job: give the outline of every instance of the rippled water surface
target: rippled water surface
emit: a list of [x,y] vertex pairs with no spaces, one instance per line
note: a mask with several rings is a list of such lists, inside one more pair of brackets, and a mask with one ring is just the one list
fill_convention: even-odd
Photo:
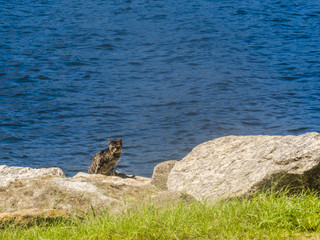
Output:
[[151,176],[153,167],[161,161],[183,158],[194,146],[217,137],[228,135],[269,134],[275,135],[296,134],[320,130],[320,4],[318,0],[302,1],[263,1],[255,0],[245,1],[185,0],[169,1],[129,0],[125,1],[83,0],[14,1],[0,0],[0,145],[1,149],[0,164],[15,166],[46,167],[58,166],[70,177],[79,171],[86,171],[94,153],[106,147],[107,139],[122,137],[124,145],[122,157],[117,167],[120,171],[145,176]]

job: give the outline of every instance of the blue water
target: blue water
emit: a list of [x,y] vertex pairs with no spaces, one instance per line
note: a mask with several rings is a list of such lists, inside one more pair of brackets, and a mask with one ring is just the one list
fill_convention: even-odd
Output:
[[36,1],[32,0],[16,1],[0,0],[0,163],[12,166],[47,167],[58,166],[70,177],[79,171],[87,171],[94,153],[106,147],[108,138],[123,138],[124,150],[117,169],[123,172],[150,177],[156,164],[163,161],[182,158],[195,146],[207,140],[226,135],[270,134],[274,135],[299,134],[320,130],[320,4],[318,0],[303,1],[299,0],[270,1],[198,0],[155,1],[143,0],[110,1],[98,0],[56,0]]

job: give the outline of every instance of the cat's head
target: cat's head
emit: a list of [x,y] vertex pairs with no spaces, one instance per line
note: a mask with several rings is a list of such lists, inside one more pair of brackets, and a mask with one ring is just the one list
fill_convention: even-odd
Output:
[[117,140],[112,140],[108,139],[109,145],[109,149],[112,154],[113,155],[117,157],[120,157],[122,150],[122,140],[121,138]]

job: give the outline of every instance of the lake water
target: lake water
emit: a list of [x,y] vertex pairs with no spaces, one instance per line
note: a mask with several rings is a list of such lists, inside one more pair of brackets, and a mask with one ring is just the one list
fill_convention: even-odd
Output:
[[76,0],[16,1],[0,0],[0,163],[12,166],[47,167],[60,167],[69,177],[88,168],[93,154],[107,146],[107,139],[122,138],[124,146],[121,160],[116,168],[122,172],[151,177],[155,164],[168,160],[179,160],[198,144],[221,136],[262,134],[275,135],[300,134],[312,131],[320,132],[320,6],[319,0],[304,1],[300,0],[269,1],[255,0],[244,1],[224,0],[178,0],[174,1],[144,0],[109,1],[99,0]]

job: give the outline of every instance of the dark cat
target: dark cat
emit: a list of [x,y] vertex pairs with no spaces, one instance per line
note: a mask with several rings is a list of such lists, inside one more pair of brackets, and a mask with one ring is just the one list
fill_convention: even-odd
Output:
[[114,167],[119,160],[120,160],[122,149],[122,139],[114,140],[110,140],[109,138],[109,148],[108,148],[97,153],[93,156],[91,165],[88,169],[89,173],[94,174],[112,175],[114,176],[115,174]]

